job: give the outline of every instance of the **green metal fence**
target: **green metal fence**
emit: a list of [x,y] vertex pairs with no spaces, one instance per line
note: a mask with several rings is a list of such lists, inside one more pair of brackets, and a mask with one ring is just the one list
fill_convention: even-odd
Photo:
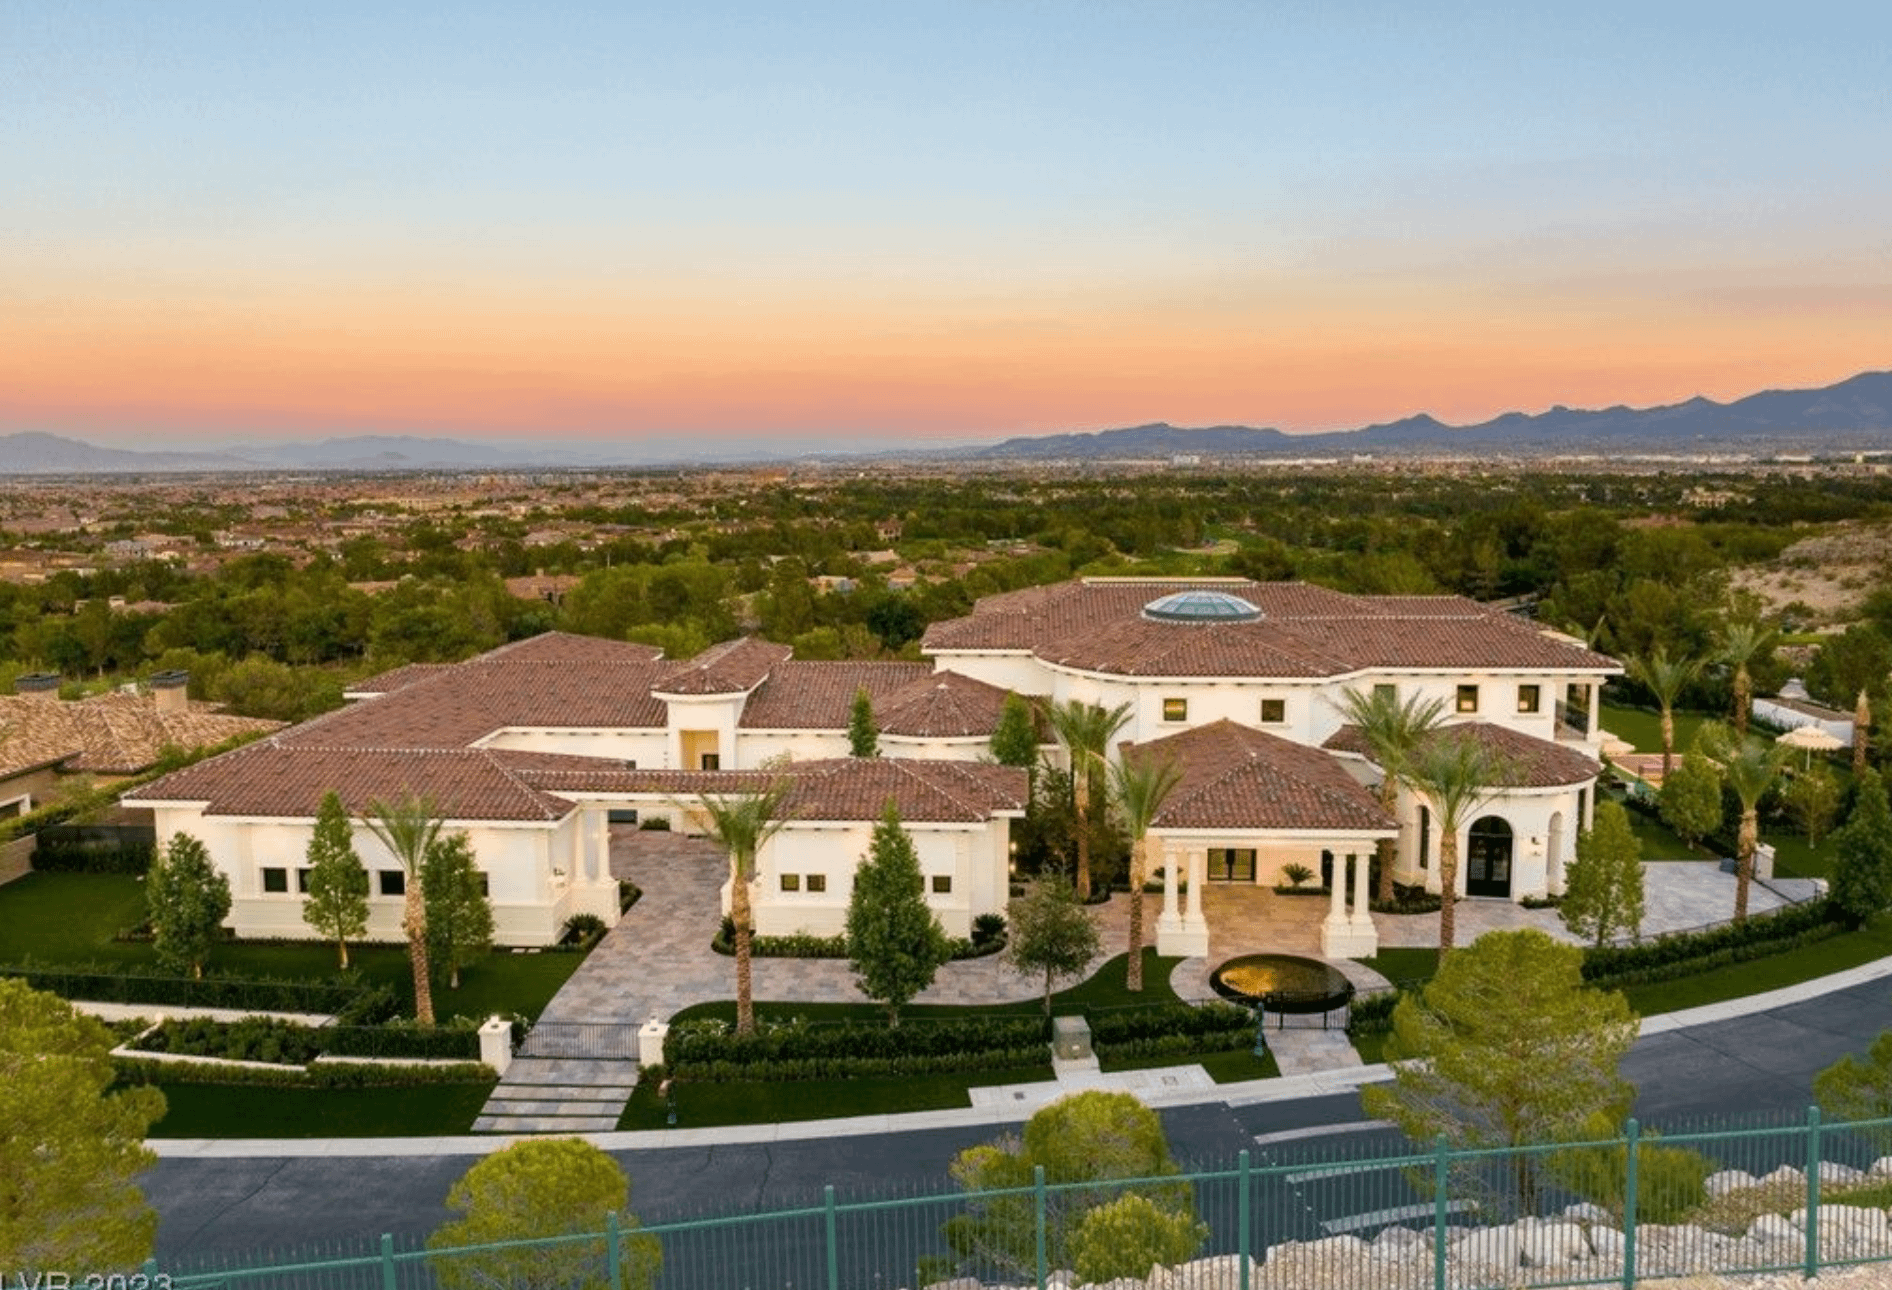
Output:
[[1811,1109],[1803,1120],[1653,1135],[1631,1121],[1622,1136],[1606,1140],[1470,1150],[1415,1146],[1389,1130],[1362,1139],[1352,1150],[1281,1151],[1262,1144],[1225,1166],[1166,1177],[1061,1184],[1038,1173],[1029,1185],[997,1191],[841,1199],[832,1187],[798,1208],[619,1227],[613,1217],[591,1231],[552,1239],[429,1251],[423,1240],[394,1238],[218,1264],[207,1257],[146,1265],[176,1290],[403,1290],[586,1285],[614,1290],[891,1290],[933,1285],[1064,1289],[1129,1276],[1152,1290],[1448,1290],[1529,1286],[1634,1286],[1639,1279],[1704,1274],[1798,1273],[1892,1259],[1892,1119],[1828,1125]]

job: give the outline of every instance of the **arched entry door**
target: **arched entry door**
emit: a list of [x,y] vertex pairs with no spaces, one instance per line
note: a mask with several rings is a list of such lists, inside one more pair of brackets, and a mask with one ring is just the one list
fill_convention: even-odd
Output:
[[1513,830],[1504,819],[1487,815],[1474,822],[1469,831],[1466,890],[1467,896],[1490,896],[1509,897],[1511,893]]

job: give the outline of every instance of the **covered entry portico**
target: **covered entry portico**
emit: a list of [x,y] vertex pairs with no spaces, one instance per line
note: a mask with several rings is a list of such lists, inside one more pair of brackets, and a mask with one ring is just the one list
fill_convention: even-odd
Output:
[[[1191,958],[1210,954],[1210,931],[1203,900],[1210,886],[1232,889],[1289,886],[1284,870],[1298,864],[1316,876],[1331,872],[1327,911],[1321,925],[1321,954],[1332,959],[1373,954],[1378,942],[1368,907],[1368,865],[1379,839],[1397,837],[1397,823],[1382,811],[1375,797],[1330,754],[1234,722],[1220,721],[1160,739],[1122,747],[1125,760],[1174,763],[1179,781],[1149,829],[1150,864],[1164,875],[1162,906],[1156,921],[1158,951]],[[1281,897],[1299,903],[1313,898]]]

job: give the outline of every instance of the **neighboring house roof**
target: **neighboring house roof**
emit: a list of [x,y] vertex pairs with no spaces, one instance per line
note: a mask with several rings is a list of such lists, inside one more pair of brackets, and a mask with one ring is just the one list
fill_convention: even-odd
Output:
[[997,730],[1008,690],[950,671],[930,674],[894,692],[874,705],[881,734],[909,738],[988,738]]
[[242,735],[280,730],[282,722],[227,715],[199,703],[177,712],[161,712],[151,695],[115,692],[69,703],[45,697],[0,696],[0,778],[52,764],[64,764],[65,769],[115,775],[136,774],[154,765],[167,747],[195,750]]
[[[1601,772],[1600,764],[1579,750],[1486,722],[1456,722],[1441,727],[1427,740],[1475,740],[1490,750],[1500,771],[1492,787],[1517,788],[1549,788],[1588,783]],[[1373,750],[1358,725],[1345,725],[1322,745],[1329,750],[1351,752],[1373,760]]]
[[935,675],[931,666],[924,663],[848,661],[785,661],[774,666],[765,682],[746,700],[738,727],[747,730],[841,730],[847,727],[854,698],[862,688],[868,691],[879,717],[884,699]]
[[1159,739],[1123,746],[1123,756],[1136,761],[1173,759],[1182,775],[1152,827],[1178,829],[1317,829],[1387,833],[1397,824],[1383,813],[1374,795],[1355,780],[1333,757],[1322,751],[1224,719]]
[[[1083,579],[982,598],[968,616],[931,625],[921,641],[924,651],[1001,650],[1028,652],[1048,662],[1101,673],[1149,677],[1234,676],[1325,677],[1372,668],[1524,668],[1607,672],[1621,671],[1614,660],[1463,597],[1357,596],[1303,584],[1208,580]],[[1249,602],[1259,613],[1253,619],[1177,621],[1146,617],[1146,605],[1195,589]]]
[[979,763],[891,758],[838,758],[792,763],[777,770],[708,772],[590,768],[551,768],[521,773],[532,783],[551,791],[663,794],[687,805],[702,794],[716,797],[756,793],[779,781],[790,784],[781,809],[785,819],[878,821],[890,801],[904,821],[915,823],[983,822],[996,814],[1022,814],[1027,801],[1028,777],[1023,769]]

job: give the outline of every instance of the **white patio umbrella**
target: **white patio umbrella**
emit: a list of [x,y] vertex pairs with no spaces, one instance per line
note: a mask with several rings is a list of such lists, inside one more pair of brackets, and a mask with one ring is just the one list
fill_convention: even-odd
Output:
[[1636,751],[1634,746],[1626,740],[1612,733],[1606,731],[1600,745],[1600,750],[1604,755],[1613,759],[1619,759]]
[[1811,753],[1815,751],[1830,752],[1846,746],[1844,742],[1821,727],[1813,725],[1795,727],[1777,737],[1776,744],[1803,750],[1806,754],[1804,768],[1810,767]]

